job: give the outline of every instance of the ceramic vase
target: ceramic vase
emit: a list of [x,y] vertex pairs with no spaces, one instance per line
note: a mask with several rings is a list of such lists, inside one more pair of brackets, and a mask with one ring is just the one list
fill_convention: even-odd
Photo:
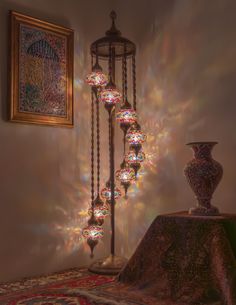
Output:
[[219,210],[215,207],[211,205],[211,199],[214,192],[222,177],[223,173],[223,169],[220,163],[216,161],[212,158],[211,152],[214,146],[218,142],[194,142],[186,144],[192,148],[194,155],[193,159],[189,162],[187,164],[184,170],[185,176],[189,184],[196,196],[197,202],[197,206],[189,210],[189,214],[203,216],[210,216],[219,215]]

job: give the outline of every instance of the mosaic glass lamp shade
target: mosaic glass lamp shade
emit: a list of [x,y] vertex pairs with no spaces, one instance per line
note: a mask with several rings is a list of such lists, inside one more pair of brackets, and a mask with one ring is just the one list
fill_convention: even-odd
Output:
[[143,144],[146,140],[146,135],[140,130],[136,129],[132,129],[132,127],[131,127],[126,136],[126,140],[127,140],[129,144],[135,146],[135,145],[139,145]]
[[133,164],[137,164],[138,162],[138,164],[142,163],[145,159],[145,155],[144,152],[141,151],[136,155],[135,151],[131,150],[130,150],[126,156],[125,159],[126,162],[131,165]]
[[141,151],[139,151],[137,155],[134,150],[130,150],[126,156],[125,155],[125,160],[129,165],[130,167],[134,169],[135,173],[135,176],[137,176],[137,173],[141,166],[141,164],[145,159],[145,154]]
[[84,238],[92,240],[97,240],[101,239],[104,235],[104,231],[102,227],[98,225],[94,225],[96,224],[92,225],[89,225],[83,229],[82,234]]
[[[109,202],[111,201],[111,189],[110,184],[108,181],[106,184],[106,187],[102,189],[101,193],[101,197],[105,200]],[[121,192],[119,188],[115,187],[114,192],[114,199],[119,199],[121,196]]]
[[131,167],[125,166],[125,167],[120,169],[116,171],[116,179],[122,184],[130,184],[135,181],[135,173],[133,169]]
[[140,125],[136,122],[133,124],[132,124],[126,135],[126,139],[130,146],[130,148],[132,148],[135,152],[137,156],[138,154],[138,153],[142,147],[142,145],[146,140],[146,136],[141,130],[141,129]]
[[120,111],[116,114],[116,119],[120,124],[120,126],[124,133],[124,137],[126,135],[128,130],[131,125],[137,121],[137,115],[135,110],[133,110],[130,104],[127,99],[126,99],[122,106],[121,107]]
[[96,63],[92,69],[92,72],[87,75],[85,81],[88,85],[95,87],[103,87],[107,85],[108,81],[108,77],[102,72],[102,68],[99,65],[97,61]]
[[121,109],[116,115],[116,119],[119,123],[126,124],[130,124],[134,123],[137,119],[137,115],[135,111],[132,109]]
[[131,124],[135,122],[136,122],[137,118],[137,114],[136,114],[135,110],[127,108],[123,108],[125,109],[120,109],[120,110],[116,115],[116,119],[119,123],[126,124]]
[[94,205],[94,208],[92,212],[92,208],[90,208],[88,212],[91,217],[92,213],[93,211],[94,212],[94,216],[98,222],[100,226],[101,225],[103,224],[103,220],[108,216],[110,215],[110,211],[109,206],[105,203],[103,201],[101,205]]
[[122,97],[121,93],[117,89],[115,85],[114,85],[111,80],[106,86],[106,87],[101,90],[100,95],[100,102],[101,100],[104,104],[112,106],[120,102]]

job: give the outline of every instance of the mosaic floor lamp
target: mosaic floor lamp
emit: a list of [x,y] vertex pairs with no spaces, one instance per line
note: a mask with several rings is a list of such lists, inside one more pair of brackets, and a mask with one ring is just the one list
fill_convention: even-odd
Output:
[[[118,274],[125,264],[127,259],[115,255],[115,200],[121,196],[121,192],[115,184],[115,178],[124,189],[126,197],[129,186],[136,181],[141,162],[145,160],[145,155],[142,150],[142,143],[146,141],[146,137],[137,121],[136,82],[136,66],[135,62],[136,48],[135,44],[129,40],[121,36],[121,32],[117,29],[115,24],[116,14],[113,10],[110,15],[112,22],[111,28],[107,31],[105,36],[92,43],[90,48],[91,52],[92,71],[87,77],[85,82],[91,86],[91,206],[89,210],[89,218],[87,227],[84,228],[82,233],[91,249],[91,255],[93,258],[93,249],[104,234],[102,224],[107,216],[111,215],[111,245],[110,254],[107,258],[96,261],[89,267],[90,271],[101,274]],[[101,103],[103,103],[108,114],[109,146],[109,170],[110,176],[105,187],[100,191],[100,123],[99,108]],[[115,164],[114,129],[115,119],[119,123],[123,133],[123,137],[124,157],[119,170],[115,171]],[[129,68],[132,75],[132,90],[128,91],[128,78],[127,76]],[[105,74],[101,66],[101,61],[106,64],[107,73]],[[118,62],[121,66],[121,75],[117,76],[117,66]],[[95,164],[96,166],[96,176],[97,188],[95,197]],[[121,84],[121,93],[117,88],[116,83]],[[132,99],[132,106],[128,99],[129,95]],[[126,153],[126,145],[129,145],[129,151]],[[118,112],[116,110],[118,104],[120,104],[120,108]],[[95,145],[96,147],[96,165],[95,162]]]

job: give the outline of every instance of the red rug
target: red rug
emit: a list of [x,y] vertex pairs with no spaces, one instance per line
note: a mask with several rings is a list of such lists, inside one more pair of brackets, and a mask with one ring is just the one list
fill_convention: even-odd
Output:
[[85,269],[79,269],[75,268],[64,272],[60,272],[35,278],[30,278],[19,281],[0,284],[0,305],[97,305],[148,305],[159,304],[154,299],[137,292],[117,282],[114,277],[109,276],[97,275],[90,273]]

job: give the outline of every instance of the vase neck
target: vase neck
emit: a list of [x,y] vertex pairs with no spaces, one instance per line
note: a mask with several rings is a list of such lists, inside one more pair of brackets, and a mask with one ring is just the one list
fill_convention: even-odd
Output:
[[196,144],[192,144],[191,146],[193,150],[194,154],[194,157],[197,159],[212,159],[211,150],[212,152],[213,146],[216,144],[212,143],[198,143]]

